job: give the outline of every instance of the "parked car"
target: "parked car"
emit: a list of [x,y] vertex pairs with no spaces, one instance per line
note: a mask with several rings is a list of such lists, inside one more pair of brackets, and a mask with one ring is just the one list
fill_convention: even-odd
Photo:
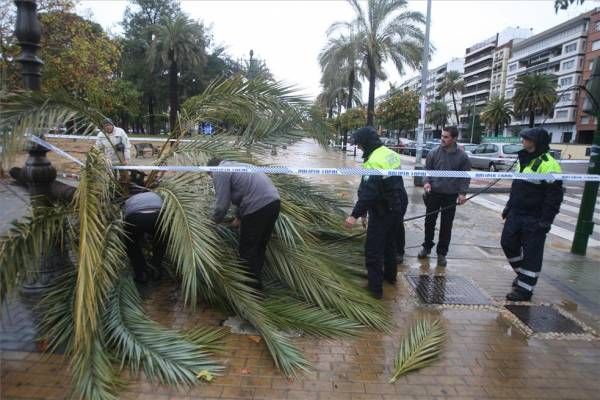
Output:
[[521,144],[509,143],[485,143],[479,145],[471,151],[467,151],[473,168],[485,169],[491,171],[507,170],[513,165],[517,157],[517,152],[523,148]]
[[477,144],[465,143],[459,143],[459,145],[464,151],[468,151],[472,152],[478,146]]
[[438,140],[437,142],[433,141],[428,141],[424,146],[422,150],[422,157],[427,157],[428,153],[432,150],[440,145],[440,143]]

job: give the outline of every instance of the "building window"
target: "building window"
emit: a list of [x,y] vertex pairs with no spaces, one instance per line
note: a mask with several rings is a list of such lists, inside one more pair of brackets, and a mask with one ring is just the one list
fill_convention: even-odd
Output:
[[512,72],[516,70],[517,68],[517,63],[514,63],[510,65],[509,68],[509,72]]
[[583,124],[589,124],[590,120],[589,116],[582,116],[580,120],[580,123]]
[[571,69],[573,68],[575,64],[575,60],[568,60],[570,61],[563,62],[562,67],[563,70]]
[[558,119],[563,119],[568,117],[568,110],[559,110],[555,112],[555,118]]
[[507,85],[512,86],[514,83],[516,78],[514,77],[510,78],[507,81]]
[[595,60],[591,60],[589,63],[589,70],[592,70],[593,69],[594,61]]
[[562,143],[570,143],[572,138],[572,132],[563,132],[562,135]]
[[573,77],[564,77],[566,78],[561,78],[559,83],[561,87],[562,86],[567,86],[572,84],[573,82]]
[[572,43],[565,46],[564,51],[566,53],[570,53],[576,51],[577,47],[577,43],[575,42],[576,43]]
[[571,95],[569,94],[564,94],[561,96],[560,97],[559,101],[562,102],[569,102],[571,99]]
[[592,42],[592,51],[600,50],[600,40],[596,40]]
[[597,21],[595,24],[595,30],[596,32],[600,32],[600,21]]
[[506,98],[510,98],[509,99],[513,97],[513,95],[514,91],[512,90],[507,90],[506,93]]

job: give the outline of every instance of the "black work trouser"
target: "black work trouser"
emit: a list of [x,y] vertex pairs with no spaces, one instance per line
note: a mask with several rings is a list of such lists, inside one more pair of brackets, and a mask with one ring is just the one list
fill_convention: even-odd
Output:
[[262,288],[261,272],[265,261],[265,257],[266,249],[280,211],[280,201],[277,200],[270,203],[258,210],[248,215],[241,217],[239,248],[240,257],[243,263],[248,269],[256,280],[258,289]]
[[161,240],[159,228],[159,210],[152,212],[139,212],[128,215],[125,219],[125,231],[127,236],[126,245],[127,252],[135,274],[136,281],[144,281],[147,279],[148,267],[143,253],[144,238],[146,234],[153,236],[152,255],[152,264],[160,274],[162,261],[166,250],[166,244]]
[[539,226],[539,218],[532,216],[520,214],[510,211],[507,216],[502,233],[501,240],[501,245],[508,260],[511,266],[517,275],[517,286],[523,290],[532,292],[537,282],[542,266],[544,247],[547,230]]
[[370,291],[376,296],[381,296],[383,289],[383,278],[391,282],[396,280],[397,271],[396,254],[396,236],[398,229],[398,224],[402,224],[402,217],[401,213],[377,213],[369,211],[366,243],[365,244],[365,261],[368,277],[368,286]]
[[406,196],[403,202],[403,206],[400,212],[400,221],[398,222],[396,234],[396,252],[398,256],[403,256],[405,252],[405,228],[403,220],[407,209],[408,203],[408,199]]
[[[429,192],[426,197],[426,213],[428,214],[425,219],[425,239],[423,245],[424,248],[431,250],[435,244],[433,240],[435,235],[435,230],[438,214],[441,213],[441,217],[439,239],[436,250],[437,254],[445,256],[447,255],[451,238],[451,234],[454,217],[455,217],[456,207],[448,207],[456,204],[458,194],[445,194]],[[438,210],[445,208],[440,212]]]

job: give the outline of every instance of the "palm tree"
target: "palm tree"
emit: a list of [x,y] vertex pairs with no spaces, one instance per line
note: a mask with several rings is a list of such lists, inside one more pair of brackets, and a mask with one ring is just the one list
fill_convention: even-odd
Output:
[[514,110],[515,114],[520,115],[529,115],[529,128],[534,126],[536,114],[543,114],[548,115],[552,113],[557,99],[556,87],[557,79],[555,75],[541,74],[534,75],[522,75],[517,78],[515,86],[516,90],[513,98]]
[[455,95],[455,94],[463,91],[464,87],[464,81],[461,75],[458,71],[448,71],[445,76],[443,81],[439,88],[439,93],[442,98],[443,99],[447,94],[451,94],[452,99],[455,113],[456,120],[457,126],[460,122]]
[[585,0],[555,0],[555,5],[554,3],[555,11],[556,13],[560,9],[565,10],[569,8],[573,3],[579,4],[583,4]]
[[[356,93],[360,99],[361,84],[356,78],[359,71],[360,54],[359,53],[359,43],[356,35],[352,29],[347,35],[343,35],[337,38],[330,38],[326,46],[319,55],[319,59],[324,81],[337,81],[336,76],[347,76],[347,93],[345,106],[346,110],[352,108],[353,100]],[[345,151],[347,142],[347,130],[344,130],[343,137],[342,150]]]
[[443,129],[448,119],[449,111],[448,107],[446,103],[442,101],[435,101],[430,104],[427,117],[428,123],[433,124],[436,128],[436,132],[441,125],[442,129]]
[[203,27],[190,19],[183,13],[179,13],[172,17],[166,18],[160,24],[152,26],[153,40],[147,55],[147,59],[157,69],[167,68],[169,80],[169,119],[170,129],[174,131],[179,109],[178,77],[182,64],[187,63],[191,66],[201,65],[205,58],[203,41],[204,37]]
[[503,98],[505,97],[495,96],[490,99],[481,114],[481,120],[489,126],[493,127],[495,136],[498,136],[500,128],[510,124],[513,113],[510,100]]
[[368,75],[369,87],[367,114],[367,125],[372,125],[374,118],[375,90],[376,80],[387,79],[382,67],[388,59],[392,60],[400,74],[404,73],[405,66],[415,69],[419,68],[424,44],[424,35],[421,28],[424,23],[424,17],[421,12],[407,11],[407,0],[368,0],[366,13],[362,8],[358,0],[348,0],[355,12],[355,19],[351,22],[336,22],[328,30],[332,32],[341,27],[356,31],[357,39],[360,43],[359,50]]
[[[209,214],[214,198],[207,186],[207,174],[189,173],[164,175],[158,181],[156,173],[151,173],[143,184],[162,197],[161,232],[168,244],[166,267],[178,281],[184,305],[192,310],[202,303],[235,313],[251,322],[259,332],[276,365],[288,376],[307,370],[310,365],[293,341],[281,332],[293,330],[325,338],[356,336],[361,327],[389,330],[391,326],[388,313],[383,306],[374,302],[359,283],[364,274],[358,241],[340,226],[347,204],[326,187],[318,187],[294,176],[272,175],[281,196],[282,210],[269,246],[264,271],[268,280],[264,296],[259,296],[250,285],[252,279],[240,265],[236,253],[238,234],[236,230],[211,223]],[[125,250],[123,222],[118,199],[124,195],[104,157],[92,148],[80,170],[80,182],[72,202],[37,209],[24,220],[14,223],[11,231],[0,238],[0,300],[5,299],[39,265],[40,251],[54,243],[62,243],[72,256],[75,265],[56,281],[41,306],[46,310],[40,334],[49,341],[50,349],[65,348],[70,356],[74,391],[80,399],[116,399],[122,370],[126,366],[136,373],[141,370],[152,382],[189,387],[221,371],[223,367],[211,357],[216,342],[224,335],[223,331],[200,327],[183,333],[162,326],[148,318],[132,279]],[[182,106],[181,121],[172,131],[162,147],[156,165],[202,165],[212,156],[257,164],[257,159],[265,156],[273,144],[289,143],[310,136],[325,145],[333,133],[324,121],[312,117],[310,104],[281,83],[235,76],[229,79],[213,82],[203,93],[187,100]],[[27,132],[41,131],[41,127],[58,125],[65,120],[75,119],[92,133],[101,120],[100,114],[84,105],[82,100],[59,100],[55,94],[13,93],[1,98],[0,132],[11,131],[10,139],[25,139]],[[203,121],[220,121],[225,115],[232,122],[211,137],[199,136],[185,142],[181,141],[188,127]]]

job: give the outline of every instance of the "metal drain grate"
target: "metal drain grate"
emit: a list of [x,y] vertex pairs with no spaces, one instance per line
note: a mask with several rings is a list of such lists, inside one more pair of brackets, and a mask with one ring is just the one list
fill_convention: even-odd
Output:
[[470,282],[462,277],[456,276],[405,275],[411,286],[415,289],[422,301],[428,304],[444,304],[467,305],[486,305],[491,304],[490,299],[486,296]]
[[578,324],[562,315],[557,310],[550,306],[543,305],[539,306],[519,305],[508,305],[504,306],[535,333],[560,333],[583,334],[584,331]]

